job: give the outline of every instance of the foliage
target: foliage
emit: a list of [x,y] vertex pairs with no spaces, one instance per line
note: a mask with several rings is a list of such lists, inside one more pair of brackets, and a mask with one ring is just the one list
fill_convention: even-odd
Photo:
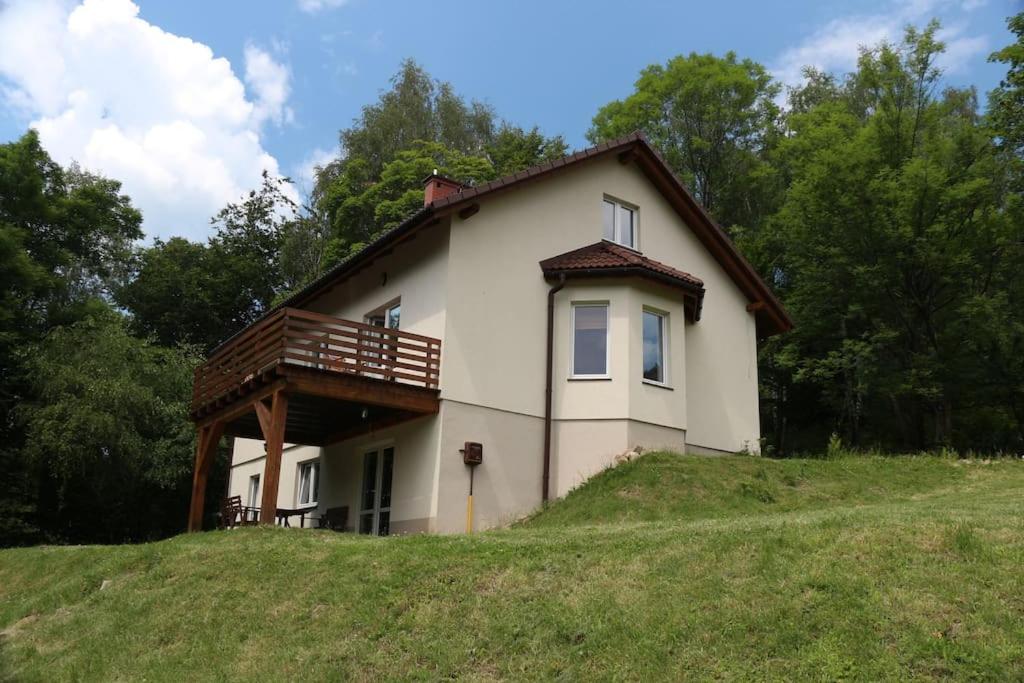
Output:
[[123,319],[115,312],[103,312],[69,326],[54,328],[28,358],[34,399],[18,408],[27,431],[25,452],[32,464],[44,471],[57,503],[52,524],[62,539],[119,542],[164,536],[177,530],[185,516],[192,462],[193,428],[186,415],[196,357],[187,351],[160,347],[131,335]]
[[457,94],[450,83],[437,81],[412,59],[405,59],[391,82],[391,89],[383,92],[377,102],[363,107],[361,115],[354,125],[340,132],[340,143],[346,157],[335,163],[345,166],[348,160],[358,159],[365,164],[367,175],[374,178],[379,177],[386,163],[418,141],[436,142],[447,148],[467,154],[481,154],[493,136],[497,117],[491,106],[475,101],[467,102]]
[[1018,155],[1024,152],[1024,11],[1008,19],[1008,29],[1016,36],[1016,42],[992,54],[990,60],[1008,65],[1008,73],[997,88],[990,94],[990,120],[999,137],[1000,143]]
[[615,138],[640,129],[665,156],[670,166],[688,183],[697,199],[724,225],[751,225],[770,208],[771,173],[763,158],[777,136],[776,123],[780,111],[774,101],[780,89],[764,67],[748,59],[740,60],[730,51],[723,57],[696,53],[672,58],[664,65],[650,65],[642,71],[629,98],[608,103],[595,116],[587,138],[594,142]]
[[313,254],[318,247],[315,234],[310,232],[313,218],[296,216],[296,205],[284,192],[285,180],[264,173],[261,188],[250,192],[243,201],[229,204],[214,217],[215,235],[206,245],[175,237],[167,241],[156,240],[152,247],[142,249],[137,256],[135,276],[115,293],[117,302],[132,314],[132,323],[137,334],[154,337],[163,345],[194,344],[207,350],[257,319],[282,295],[304,280],[302,268],[320,264]]
[[568,154],[568,146],[560,136],[547,138],[535,127],[528,131],[506,123],[500,126],[497,132],[485,148],[486,156],[493,167],[495,177],[502,177],[544,162],[558,159]]
[[407,59],[391,82],[391,89],[381,94],[379,101],[363,108],[360,119],[339,134],[344,155],[320,170],[313,193],[314,206],[330,226],[331,236],[326,249],[326,266],[359,251],[363,246],[423,205],[423,181],[435,169],[464,183],[471,184],[508,174],[563,155],[567,148],[562,137],[544,137],[535,126],[530,131],[499,120],[490,106],[460,98],[449,83],[435,81],[416,63]]
[[880,443],[893,448],[920,448],[936,445],[1003,449],[1024,447],[1024,424],[1020,419],[1024,376],[1014,355],[1022,344],[1020,312],[1009,304],[1020,287],[1015,276],[1024,266],[1024,229],[1017,196],[1009,190],[1012,170],[979,117],[973,91],[939,90],[937,23],[920,32],[909,28],[901,46],[883,44],[862,54],[857,71],[840,86],[812,79],[813,93],[792,93],[803,105],[786,116],[787,134],[770,157],[788,186],[781,206],[761,231],[742,234],[741,245],[774,283],[798,325],[792,333],[769,343],[762,353],[767,414],[776,445],[784,451],[820,445],[833,428],[850,444]]
[[103,301],[128,272],[126,264],[132,241],[140,237],[141,215],[120,192],[120,184],[73,167],[65,170],[49,158],[33,130],[16,141],[0,145],[0,445],[0,465],[4,473],[0,487],[0,545],[30,541],[41,532],[35,513],[38,473],[27,463],[23,453],[24,436],[21,426],[14,418],[14,408],[30,394],[26,350],[35,345],[52,326],[76,320],[91,311],[105,308]]
[[[493,168],[485,158],[464,154],[435,142],[415,141],[410,149],[402,151],[385,164],[380,177],[373,182],[351,183],[352,177],[346,173],[340,181],[325,192],[322,204],[327,212],[334,216],[335,238],[328,246],[329,260],[337,260],[358,251],[379,234],[398,225],[404,218],[423,206],[423,179],[430,175],[434,170],[467,184],[491,179],[494,175]],[[349,168],[357,175],[361,175],[359,164],[352,164]]]
[[[500,531],[454,536],[372,537],[290,529],[247,529],[186,535],[152,545],[0,550],[0,677],[23,681],[102,680],[398,679],[855,680],[1019,680],[1024,674],[1024,573],[1024,530],[1019,522],[1024,468],[1021,462],[984,463],[923,457],[769,461],[746,457],[712,458],[653,453],[601,475],[523,526]],[[742,483],[773,492],[774,503],[742,494]]]

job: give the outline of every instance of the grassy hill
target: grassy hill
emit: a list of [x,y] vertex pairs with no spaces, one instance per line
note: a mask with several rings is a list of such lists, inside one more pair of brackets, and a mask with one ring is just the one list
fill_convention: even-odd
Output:
[[370,538],[300,530],[258,529],[190,535],[140,546],[31,548],[0,551],[0,680],[233,680],[526,679],[813,679],[817,680],[1024,679],[1024,463],[963,461],[918,457],[772,461],[749,457],[705,458],[653,454],[603,474],[543,512],[510,529],[462,537]]

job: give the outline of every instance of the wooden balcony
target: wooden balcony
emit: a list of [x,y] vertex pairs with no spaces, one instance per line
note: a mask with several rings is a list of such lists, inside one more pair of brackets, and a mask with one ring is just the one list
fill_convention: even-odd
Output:
[[284,308],[230,340],[196,370],[192,403],[192,418],[200,418],[263,382],[283,365],[391,382],[406,386],[437,389],[440,358],[440,340],[399,330],[391,330],[297,309]]
[[191,416],[198,429],[196,464],[189,529],[200,528],[206,479],[216,445],[223,434],[265,440],[267,448],[264,482],[264,507],[274,508],[283,442],[321,446],[439,411],[440,339],[336,318],[299,309],[283,308],[221,345],[195,372]]

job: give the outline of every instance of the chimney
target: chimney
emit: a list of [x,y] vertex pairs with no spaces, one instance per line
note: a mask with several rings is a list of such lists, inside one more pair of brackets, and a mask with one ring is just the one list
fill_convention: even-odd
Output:
[[454,180],[441,175],[435,169],[433,173],[424,180],[424,206],[430,205],[433,202],[448,196],[454,193],[462,191],[463,185]]

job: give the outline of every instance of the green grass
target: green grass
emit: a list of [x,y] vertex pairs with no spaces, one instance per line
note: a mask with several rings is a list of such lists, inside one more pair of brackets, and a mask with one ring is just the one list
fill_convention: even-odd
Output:
[[750,457],[706,458],[655,453],[603,474],[552,507],[511,529],[463,537],[367,538],[301,530],[256,529],[182,536],[159,543],[114,547],[51,547],[0,551],[0,678],[22,681],[87,680],[241,680],[518,679],[997,680],[1024,680],[1024,462],[1000,461],[988,464],[925,457],[771,461]]

